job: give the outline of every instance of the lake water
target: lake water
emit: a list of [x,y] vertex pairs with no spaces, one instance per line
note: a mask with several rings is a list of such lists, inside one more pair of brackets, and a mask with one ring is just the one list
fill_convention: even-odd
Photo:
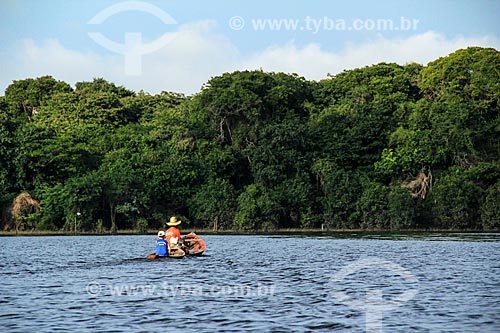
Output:
[[86,236],[0,237],[0,328],[4,332],[300,332],[500,332],[500,234],[470,234],[370,235],[343,234],[329,236],[202,236],[207,243],[205,256],[180,259],[144,260],[145,255],[153,251],[155,236]]

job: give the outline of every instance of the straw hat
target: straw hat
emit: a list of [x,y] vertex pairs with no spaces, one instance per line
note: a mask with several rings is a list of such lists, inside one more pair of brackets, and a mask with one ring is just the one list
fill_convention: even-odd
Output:
[[170,219],[170,221],[166,224],[169,226],[176,226],[180,224],[181,224],[181,220],[176,220],[178,219],[174,216],[173,215]]

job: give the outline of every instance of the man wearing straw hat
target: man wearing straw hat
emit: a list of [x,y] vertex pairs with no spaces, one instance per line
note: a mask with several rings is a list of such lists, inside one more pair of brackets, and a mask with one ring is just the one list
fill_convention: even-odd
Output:
[[174,216],[172,216],[167,224],[167,225],[171,227],[165,232],[165,238],[167,239],[168,243],[168,244],[175,245],[179,244],[179,243],[181,239],[181,235],[180,230],[176,227],[181,224],[181,221],[179,220]]

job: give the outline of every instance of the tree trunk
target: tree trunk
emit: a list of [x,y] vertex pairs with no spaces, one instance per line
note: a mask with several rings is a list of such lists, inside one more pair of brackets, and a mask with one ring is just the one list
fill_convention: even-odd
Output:
[[111,222],[111,230],[110,230],[112,234],[115,234],[117,232],[116,221],[116,212],[115,205],[111,203],[110,202]]
[[214,221],[214,225],[213,230],[215,232],[217,232],[218,228],[218,224],[219,216],[216,216]]

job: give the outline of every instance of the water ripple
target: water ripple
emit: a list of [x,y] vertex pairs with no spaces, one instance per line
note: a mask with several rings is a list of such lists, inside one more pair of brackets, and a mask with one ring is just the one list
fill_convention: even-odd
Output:
[[[414,298],[383,314],[384,332],[500,332],[500,236],[496,234],[429,234],[395,235],[383,234],[359,235],[342,234],[342,236],[205,236],[208,246],[207,255],[179,260],[151,261],[143,257],[152,251],[150,236],[59,237],[22,237],[33,246],[26,248],[16,237],[0,238],[0,262],[2,281],[0,285],[0,327],[9,332],[27,332],[36,327],[36,332],[150,332],[162,328],[167,331],[204,332],[365,332],[365,312],[354,308],[350,304],[336,298],[334,292],[342,292],[353,299],[365,300],[371,291],[378,290],[382,294],[381,302],[387,302],[401,295],[406,289],[415,288],[418,292]],[[340,281],[332,280],[333,275],[360,260],[373,257],[383,259],[404,267],[417,279],[418,283],[406,282],[399,274],[381,267],[361,270]],[[86,249],[75,253],[68,257],[68,248]]]

